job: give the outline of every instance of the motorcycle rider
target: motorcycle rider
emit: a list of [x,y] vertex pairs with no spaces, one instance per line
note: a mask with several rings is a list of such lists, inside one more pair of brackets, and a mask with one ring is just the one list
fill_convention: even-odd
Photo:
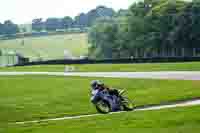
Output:
[[[91,90],[91,95],[90,99],[91,103],[93,103],[96,107],[97,111],[101,112],[99,113],[104,113],[120,111],[125,110],[131,110],[133,109],[132,104],[128,99],[122,95],[125,91],[123,90],[111,89],[108,87],[104,85],[104,83],[98,80],[94,80],[90,82]],[[131,106],[129,106],[130,104],[131,103]]]
[[116,89],[111,89],[105,86],[104,83],[98,80],[93,80],[91,83],[92,92],[93,91],[107,91],[110,95],[114,95],[118,97],[119,95],[119,91]]

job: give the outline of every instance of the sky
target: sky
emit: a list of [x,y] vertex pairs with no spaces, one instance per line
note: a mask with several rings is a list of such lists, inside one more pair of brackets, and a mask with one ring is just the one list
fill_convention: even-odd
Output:
[[2,22],[6,20],[11,20],[15,23],[20,24],[26,23],[30,23],[32,19],[37,18],[43,18],[45,19],[49,17],[58,17],[69,16],[73,17],[77,15],[82,12],[84,12],[85,13],[99,5],[104,5],[108,7],[111,7],[117,10],[121,8],[123,9],[127,9],[132,3],[136,1],[137,0],[0,0],[1,5],[0,6],[0,22]]

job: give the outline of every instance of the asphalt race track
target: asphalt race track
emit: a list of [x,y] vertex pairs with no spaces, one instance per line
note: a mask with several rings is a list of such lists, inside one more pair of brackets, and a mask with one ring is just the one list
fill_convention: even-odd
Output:
[[200,71],[170,71],[166,72],[0,72],[0,76],[9,75],[42,75],[67,76],[73,76],[90,77],[104,77],[121,78],[133,78],[158,79],[168,79],[185,80],[200,80]]

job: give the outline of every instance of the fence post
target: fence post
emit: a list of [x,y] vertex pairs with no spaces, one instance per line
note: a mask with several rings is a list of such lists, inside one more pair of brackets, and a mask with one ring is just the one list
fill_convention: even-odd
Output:
[[135,48],[135,58],[138,58],[138,50],[139,49]]
[[175,48],[172,48],[172,57],[175,57]]
[[165,49],[163,47],[161,51],[162,53],[162,57],[165,57]]
[[182,48],[182,57],[185,57],[185,48]]
[[193,57],[196,57],[196,48],[193,48]]
[[20,56],[16,55],[16,64],[19,64],[19,57]]
[[13,64],[11,65],[15,65],[15,55],[13,55]]
[[143,47],[143,57],[146,58],[146,51]]

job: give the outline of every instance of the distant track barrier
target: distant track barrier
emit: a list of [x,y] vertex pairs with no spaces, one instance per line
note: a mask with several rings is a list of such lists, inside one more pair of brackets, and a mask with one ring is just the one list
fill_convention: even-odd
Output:
[[58,65],[77,64],[117,64],[134,63],[160,63],[177,62],[187,62],[196,61],[200,61],[200,57],[160,57],[158,58],[132,58],[114,59],[103,59],[99,60],[89,59],[75,59],[71,60],[61,59],[56,60],[40,61],[30,62],[26,61],[24,62],[20,62],[20,64],[13,65],[16,66],[23,66],[40,65]]

